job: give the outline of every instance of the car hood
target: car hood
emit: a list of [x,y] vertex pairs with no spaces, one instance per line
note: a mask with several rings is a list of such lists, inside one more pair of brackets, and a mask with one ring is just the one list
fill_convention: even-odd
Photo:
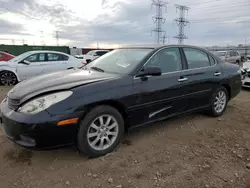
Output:
[[7,93],[8,98],[13,99],[19,100],[21,103],[35,96],[39,95],[43,93],[48,92],[59,90],[64,90],[87,84],[103,81],[109,79],[113,79],[118,76],[115,74],[111,74],[94,71],[85,70],[77,69],[70,69],[72,70],[61,71],[35,77],[31,79],[23,81],[18,84],[11,90]]
[[10,64],[10,62],[5,61],[1,61],[0,66],[0,67],[3,66],[9,66]]

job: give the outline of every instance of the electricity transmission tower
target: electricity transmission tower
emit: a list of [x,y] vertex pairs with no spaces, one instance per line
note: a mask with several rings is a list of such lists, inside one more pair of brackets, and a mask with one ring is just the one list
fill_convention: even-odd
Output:
[[189,37],[185,36],[184,32],[184,28],[187,24],[191,23],[185,18],[185,13],[187,13],[189,9],[189,7],[181,5],[175,5],[177,10],[179,10],[180,14],[180,17],[174,20],[179,27],[179,34],[173,38],[179,39],[178,40],[178,43],[180,44],[184,44],[182,43],[185,41],[183,40],[188,38]]
[[152,7],[155,6],[156,8],[156,16],[153,17],[153,21],[156,25],[156,28],[151,31],[156,33],[156,38],[157,44],[160,44],[162,37],[162,33],[166,33],[165,32],[162,28],[162,24],[166,23],[165,22],[165,18],[163,18],[162,8],[163,10],[163,8],[167,8],[167,2],[164,2],[160,0],[152,0]]

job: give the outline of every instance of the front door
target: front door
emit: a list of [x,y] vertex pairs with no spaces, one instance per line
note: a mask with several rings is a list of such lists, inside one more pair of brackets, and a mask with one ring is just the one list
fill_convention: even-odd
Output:
[[35,53],[37,54],[33,54],[24,59],[22,59],[31,63],[28,65],[22,63],[18,63],[17,67],[17,71],[20,79],[23,80],[25,80],[38,75],[42,74],[43,68],[42,69],[42,64],[46,59],[45,53]]
[[181,112],[183,105],[182,100],[181,85],[179,81],[181,77],[182,73],[182,64],[180,52],[178,47],[172,47],[168,48],[164,48],[159,51],[146,63],[142,69],[148,67],[159,67],[162,71],[162,75],[160,76],[134,77],[133,88],[136,94],[136,103],[129,109],[130,115],[130,120],[136,125],[142,124],[144,123],[162,119],[168,116]]

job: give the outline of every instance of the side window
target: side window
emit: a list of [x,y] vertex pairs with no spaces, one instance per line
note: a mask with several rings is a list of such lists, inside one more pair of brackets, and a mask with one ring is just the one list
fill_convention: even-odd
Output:
[[232,51],[230,53],[231,58],[232,57],[236,56],[236,52]]
[[216,63],[215,59],[211,56],[209,54],[209,60],[211,65],[215,65]]
[[43,53],[39,54],[39,58],[37,59],[41,62],[45,61],[45,55],[46,54]]
[[193,69],[198,68],[210,66],[210,63],[207,53],[204,52],[200,50],[192,48],[183,48],[187,61],[189,70],[190,69]]
[[48,53],[48,61],[60,61],[60,54],[50,53]]
[[[70,58],[69,57],[65,55],[61,55],[61,59],[62,61],[66,61]],[[83,57],[79,58],[82,59],[83,59]]]
[[156,53],[149,61],[145,66],[145,67],[149,67],[152,66],[161,68],[162,73],[165,73],[178,71],[182,70],[181,58],[180,55],[179,48],[166,48]]
[[34,54],[32,55],[31,55],[24,59],[25,60],[26,60],[32,63],[33,62],[37,62],[38,61],[37,58],[38,54]]
[[101,56],[107,53],[107,51],[98,51],[95,53],[99,56]]

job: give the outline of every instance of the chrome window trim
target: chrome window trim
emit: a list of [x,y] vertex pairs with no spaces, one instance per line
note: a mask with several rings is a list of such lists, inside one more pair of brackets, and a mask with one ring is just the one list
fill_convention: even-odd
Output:
[[[199,50],[205,53],[210,56],[215,60],[215,64],[213,65],[208,66],[204,67],[195,68],[191,69],[186,69],[178,71],[171,72],[165,73],[163,73],[159,76],[170,74],[181,72],[185,72],[187,71],[200,69],[204,69],[216,66],[218,63],[217,61],[213,56],[206,52],[201,50],[194,47],[185,47],[188,48],[193,48],[197,50]],[[165,47],[158,50],[147,60],[141,68],[140,70],[148,63],[155,54],[164,49],[171,48],[184,48],[180,46],[181,47],[174,47],[170,46],[172,47]],[[137,77],[135,74],[134,79],[135,81],[135,79],[139,79],[142,77]],[[152,76],[146,76],[147,78],[150,77],[154,77]],[[181,56],[181,53],[180,54]]]

